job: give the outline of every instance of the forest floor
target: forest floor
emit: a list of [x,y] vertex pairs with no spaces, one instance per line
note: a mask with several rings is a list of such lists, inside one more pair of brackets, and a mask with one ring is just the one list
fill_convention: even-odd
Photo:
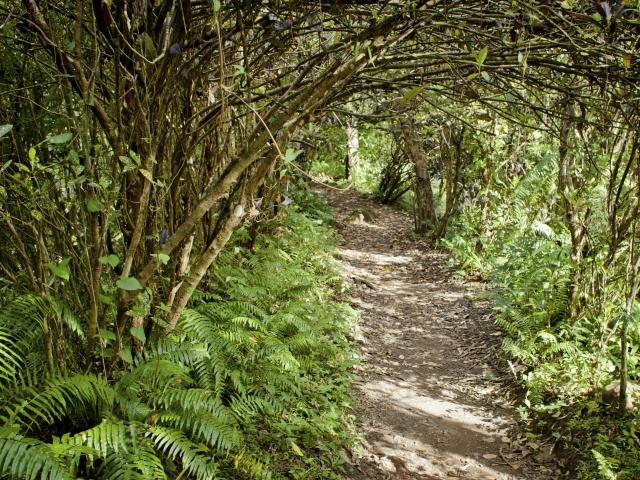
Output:
[[519,430],[513,405],[518,403],[507,374],[500,366],[498,351],[501,338],[492,321],[488,303],[479,299],[481,283],[453,281],[446,254],[432,249],[428,242],[411,237],[412,218],[405,213],[377,203],[354,191],[322,189],[322,194],[336,211],[337,227],[344,239],[339,251],[345,279],[351,284],[350,301],[361,317],[355,337],[362,362],[356,366],[358,399],[356,412],[363,445],[353,453],[352,468],[346,480],[410,479],[545,480],[561,478],[550,453],[552,445],[542,440],[532,440]]

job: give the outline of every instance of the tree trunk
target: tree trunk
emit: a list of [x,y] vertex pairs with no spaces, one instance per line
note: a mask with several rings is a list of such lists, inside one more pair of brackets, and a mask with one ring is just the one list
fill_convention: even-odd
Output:
[[347,137],[347,154],[345,164],[345,177],[348,181],[352,181],[356,173],[358,162],[359,164],[359,138],[358,131],[354,123],[350,121],[347,125],[345,129]]
[[444,212],[441,218],[437,221],[437,225],[433,234],[433,239],[440,239],[446,234],[450,218],[455,212],[457,208],[461,190],[461,179],[465,161],[465,154],[462,148],[465,130],[463,126],[458,133],[452,125],[443,125],[441,135],[440,149],[444,178],[445,204]]
[[403,121],[400,125],[404,146],[406,153],[413,165],[415,174],[414,181],[415,203],[414,217],[416,234],[424,234],[434,229],[437,222],[435,204],[429,172],[427,157],[421,145],[413,124],[407,121]]
[[569,145],[572,128],[573,107],[569,102],[564,110],[560,134],[560,140],[558,160],[558,190],[561,196],[564,213],[564,222],[570,233],[571,243],[571,275],[569,290],[569,314],[572,318],[578,315],[578,301],[582,254],[585,240],[585,230],[580,221],[578,209],[576,205],[578,199],[574,179],[571,171]]

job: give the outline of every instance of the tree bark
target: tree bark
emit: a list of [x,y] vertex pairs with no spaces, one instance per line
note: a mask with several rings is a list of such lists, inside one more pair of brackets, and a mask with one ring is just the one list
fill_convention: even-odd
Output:
[[352,181],[355,175],[359,161],[359,137],[357,128],[352,121],[346,125],[345,130],[347,137],[347,155],[345,165],[345,177],[348,181]]
[[564,222],[570,233],[571,243],[571,276],[569,290],[569,314],[572,318],[578,315],[578,301],[582,253],[585,240],[585,230],[580,221],[578,208],[575,203],[578,200],[570,163],[570,139],[572,128],[573,106],[567,102],[563,116],[560,132],[558,162],[558,190],[561,196],[564,213]]
[[415,174],[414,181],[415,203],[414,217],[416,234],[425,234],[430,230],[435,228],[437,221],[435,204],[429,172],[429,167],[427,157],[421,145],[413,123],[408,121],[402,121],[400,125],[404,146],[406,153],[413,165]]

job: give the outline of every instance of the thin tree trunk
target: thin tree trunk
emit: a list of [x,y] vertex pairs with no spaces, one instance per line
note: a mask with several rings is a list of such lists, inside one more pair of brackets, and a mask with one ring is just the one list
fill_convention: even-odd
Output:
[[569,145],[571,130],[571,118],[573,114],[573,108],[572,104],[567,104],[563,116],[560,132],[560,140],[558,160],[558,190],[561,196],[564,210],[564,222],[570,233],[571,243],[571,276],[569,290],[569,314],[573,319],[578,313],[578,302],[581,261],[585,238],[585,231],[580,222],[578,210],[575,205],[576,201],[574,179],[571,171]]
[[345,130],[347,137],[347,155],[345,163],[345,178],[350,181],[352,180],[356,173],[359,160],[359,138],[358,131],[353,122],[350,122],[346,125]]
[[[249,199],[258,188],[273,168],[279,157],[277,152],[272,151],[257,169],[250,180],[240,187],[243,191],[237,203],[227,214],[227,218],[223,220],[220,228],[212,241],[193,266],[189,274],[184,280],[175,296],[171,310],[167,316],[167,326],[164,332],[168,334],[174,330],[193,293],[210,267],[227,243],[235,230],[242,223]],[[289,139],[287,135],[283,144]]]
[[413,165],[415,174],[414,186],[415,196],[415,209],[414,213],[415,225],[415,231],[419,234],[424,234],[431,229],[435,228],[437,221],[434,196],[433,194],[426,155],[420,143],[415,130],[415,126],[408,121],[400,122],[402,136],[406,153]]

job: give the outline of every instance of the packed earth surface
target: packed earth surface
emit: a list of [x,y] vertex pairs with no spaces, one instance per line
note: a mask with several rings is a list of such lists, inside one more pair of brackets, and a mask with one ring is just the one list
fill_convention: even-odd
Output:
[[406,213],[377,203],[353,191],[322,188],[322,193],[336,212],[337,227],[343,238],[339,252],[345,278],[351,286],[350,301],[361,317],[355,336],[361,362],[356,366],[358,399],[357,416],[362,436],[361,448],[353,452],[348,480],[405,479],[460,479],[487,480],[556,479],[561,475],[554,462],[551,441],[528,438],[518,426],[514,405],[519,401],[506,380],[508,376],[497,360],[501,333],[493,326],[489,304],[478,297],[483,287],[476,282],[454,281],[447,256],[411,234],[412,220]]

